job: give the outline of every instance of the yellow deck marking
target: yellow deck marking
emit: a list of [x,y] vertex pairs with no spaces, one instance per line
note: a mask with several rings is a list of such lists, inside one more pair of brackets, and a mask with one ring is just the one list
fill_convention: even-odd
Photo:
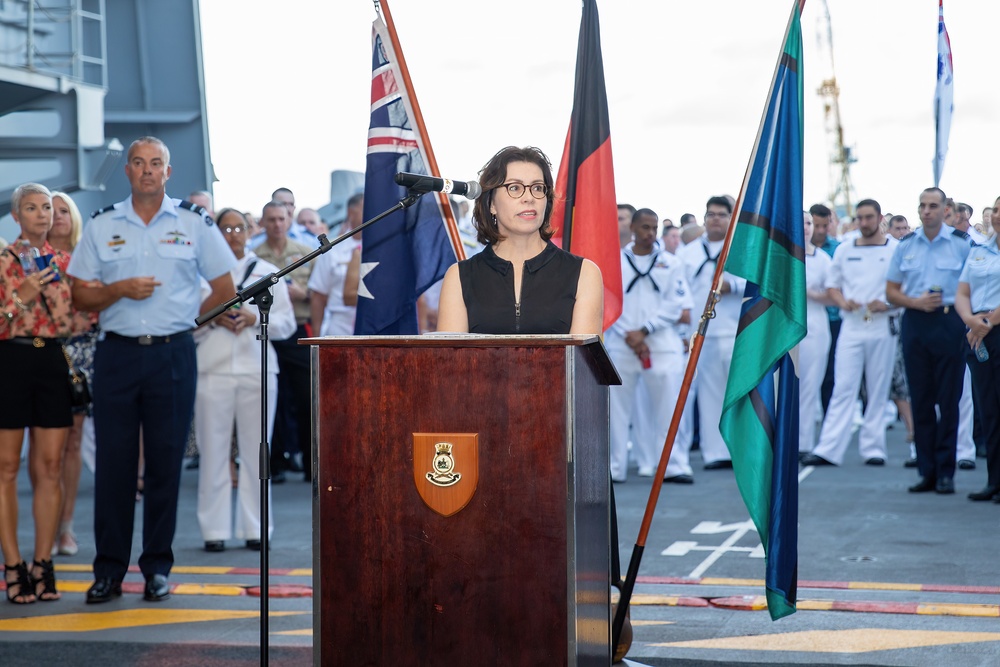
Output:
[[[217,566],[174,566],[171,571],[172,574],[220,575],[246,576],[246,573],[233,574],[232,570],[237,569],[247,570],[255,568],[240,568]],[[88,564],[55,564],[55,572],[92,573],[92,566]],[[312,568],[295,568],[278,575],[274,574],[270,576],[289,576],[312,577]]]
[[[202,584],[179,584],[172,587],[172,594],[183,595],[206,595],[237,596],[244,595],[247,587],[246,585]],[[85,593],[89,589],[93,582],[89,581],[71,580],[62,579],[58,581],[59,591],[65,593]]]
[[850,582],[847,587],[849,590],[886,590],[909,591],[919,591],[923,590],[923,584],[917,584],[891,583],[873,582]]
[[[801,600],[796,602],[796,609],[801,610],[826,611],[832,610],[834,603],[832,600]],[[755,607],[755,610],[766,609],[766,598],[761,598],[763,602],[763,605],[759,607]]]
[[304,629],[278,632],[272,633],[277,635],[292,636],[312,636],[314,631],[310,628],[308,629]]
[[746,586],[762,587],[766,585],[764,580],[748,579],[724,578],[718,578],[706,577],[697,582],[691,582],[704,585]]
[[84,572],[88,573],[92,572],[92,566],[88,564],[55,564],[54,568],[56,572],[78,572],[82,573]]
[[209,566],[189,566],[185,567],[174,567],[171,571],[172,574],[184,574],[207,575],[228,575],[233,568],[229,567]]
[[61,593],[85,593],[93,583],[93,581],[67,580],[62,579],[58,579],[57,586]]
[[671,625],[676,623],[672,621],[665,621],[643,620],[632,619],[630,624],[634,627],[658,626],[665,625]]
[[236,596],[245,595],[246,586],[214,584],[178,584],[172,588],[172,594],[185,595],[217,595]]
[[666,643],[650,643],[651,646],[661,647],[700,648],[765,651],[784,651],[830,653],[857,653],[967,643],[1000,641],[1000,633],[923,631],[880,629],[855,629],[835,631],[810,631],[742,637],[732,637],[716,639]]
[[1000,616],[1000,607],[997,605],[975,604],[925,604],[918,605],[916,614],[925,615],[940,615],[959,616],[988,617],[995,618]]
[[[123,628],[170,624],[259,618],[259,611],[198,610],[188,609],[130,609],[107,612],[79,613],[0,620],[0,632],[88,632]],[[309,612],[270,612],[269,617],[303,615]]]
[[681,596],[672,596],[648,594],[637,594],[632,596],[629,604],[633,606],[654,605],[677,606]]

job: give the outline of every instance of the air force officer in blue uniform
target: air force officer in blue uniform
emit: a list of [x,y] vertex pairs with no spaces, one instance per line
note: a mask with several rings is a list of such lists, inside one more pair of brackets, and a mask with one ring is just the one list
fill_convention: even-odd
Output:
[[[158,138],[142,137],[130,145],[125,171],[131,185],[131,197],[97,213],[84,229],[68,270],[76,280],[73,291],[74,305],[81,310],[100,311],[100,325],[105,334],[96,351],[94,379],[94,414],[96,434],[95,533],[97,551],[93,567],[95,582],[87,592],[87,603],[105,602],[121,595],[121,584],[129,564],[133,530],[140,429],[144,445],[143,547],[138,563],[146,581],[144,599],[155,602],[169,596],[168,576],[173,563],[172,542],[174,537],[182,460],[193,412],[197,368],[192,330],[196,317],[235,295],[230,271],[237,261],[217,228],[203,208],[165,196],[165,186],[171,172],[169,150]],[[209,280],[211,294],[201,301],[199,274]]]
[[891,305],[905,308],[902,320],[901,341],[913,412],[916,453],[921,480],[908,489],[914,493],[934,491],[940,494],[953,494],[960,398],[963,392],[965,325],[954,307],[959,278],[972,245],[967,234],[943,225],[946,195],[939,188],[928,188],[921,193],[918,208],[922,227],[902,239],[896,247],[887,273],[886,296]]

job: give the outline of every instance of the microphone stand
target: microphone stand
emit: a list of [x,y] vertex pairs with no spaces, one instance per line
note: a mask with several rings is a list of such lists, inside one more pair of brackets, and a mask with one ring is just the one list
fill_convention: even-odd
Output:
[[405,197],[390,208],[330,242],[325,234],[318,236],[319,247],[315,250],[277,272],[268,274],[247,287],[238,291],[233,298],[198,317],[195,321],[198,327],[208,323],[236,304],[249,302],[258,306],[260,317],[260,332],[257,337],[261,344],[261,413],[259,459],[261,533],[260,580],[260,629],[261,663],[263,667],[268,665],[269,566],[268,562],[269,540],[269,517],[270,445],[267,440],[268,426],[267,405],[268,401],[267,378],[268,320],[273,298],[270,289],[286,275],[316,258],[371,225],[396,212],[410,207],[427,191],[410,189]]

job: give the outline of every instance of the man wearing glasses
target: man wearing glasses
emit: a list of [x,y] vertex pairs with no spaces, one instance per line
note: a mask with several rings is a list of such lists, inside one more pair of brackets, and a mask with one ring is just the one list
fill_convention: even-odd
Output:
[[[699,372],[692,386],[692,396],[697,396],[699,415],[699,441],[706,470],[727,469],[732,467],[731,457],[719,430],[719,424],[746,280],[724,272],[720,288],[720,299],[715,306],[715,317],[708,326],[699,362]],[[687,282],[690,287],[695,310],[692,319],[692,327],[698,326],[699,314],[708,298],[719,257],[732,216],[732,205],[726,196],[714,196],[707,201],[705,217],[705,233],[698,239],[678,249],[677,256],[685,263]],[[686,412],[693,404],[693,400],[688,400]]]
[[[225,548],[225,541],[234,537],[244,541],[247,548],[258,551],[261,547],[259,453],[261,414],[261,386],[260,319],[258,307],[251,303],[244,303],[225,312],[196,333],[198,373],[195,424],[201,456],[199,471],[197,514],[206,552],[222,552]],[[226,208],[219,214],[218,225],[238,262],[230,273],[237,292],[279,269],[246,249],[249,234],[243,213]],[[271,288],[273,297],[269,320],[269,340],[278,341],[292,337],[297,327],[287,285],[280,281]],[[272,344],[268,343],[267,442],[274,423],[278,386],[278,360]],[[230,454],[234,421],[239,458],[236,512],[234,530]]]

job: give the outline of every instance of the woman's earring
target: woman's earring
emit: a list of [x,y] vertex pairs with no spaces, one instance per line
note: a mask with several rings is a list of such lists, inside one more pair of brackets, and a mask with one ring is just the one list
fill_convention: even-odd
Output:
[[492,218],[493,218],[492,222],[493,222],[494,227],[498,227],[497,219],[495,215],[493,215]]

